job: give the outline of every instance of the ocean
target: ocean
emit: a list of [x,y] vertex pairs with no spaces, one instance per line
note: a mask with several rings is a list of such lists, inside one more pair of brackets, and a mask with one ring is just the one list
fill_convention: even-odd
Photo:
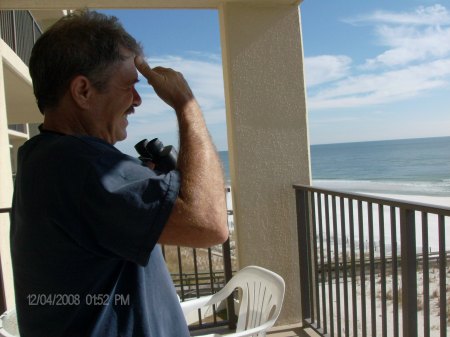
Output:
[[[311,146],[312,184],[317,186],[351,192],[414,195],[435,196],[450,196],[450,137],[428,138],[344,143]],[[223,150],[219,154],[223,162],[226,178],[229,182],[229,175],[228,152]]]

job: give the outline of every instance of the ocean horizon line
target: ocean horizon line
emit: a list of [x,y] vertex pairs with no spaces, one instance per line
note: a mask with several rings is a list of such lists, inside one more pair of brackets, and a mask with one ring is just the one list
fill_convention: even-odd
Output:
[[404,141],[423,140],[430,139],[434,140],[437,139],[450,138],[450,134],[445,136],[434,136],[422,137],[400,138],[388,139],[368,140],[346,141],[341,142],[329,143],[320,143],[310,144],[310,146],[335,145],[343,145],[348,144],[363,143],[367,143],[388,142]]
[[[312,182],[330,188],[344,189],[350,192],[367,192],[416,195],[450,196],[450,158],[447,153],[450,148],[450,136],[440,137],[413,138],[393,140],[373,141],[316,145],[311,145],[311,176]],[[228,151],[222,151],[220,156],[224,166],[226,179],[230,180]]]
[[[318,143],[310,144],[310,146],[316,146],[337,145],[353,144],[358,143],[371,143],[384,142],[407,141],[418,140],[435,139],[450,138],[450,134],[445,136],[432,136],[422,137],[400,138],[389,139],[367,140],[345,141],[344,141],[329,143]],[[221,153],[225,152],[229,152],[228,148],[223,150],[217,150],[217,152]]]

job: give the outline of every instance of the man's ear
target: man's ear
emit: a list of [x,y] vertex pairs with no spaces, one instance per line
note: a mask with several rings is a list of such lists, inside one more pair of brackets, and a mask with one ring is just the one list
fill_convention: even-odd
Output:
[[91,99],[94,89],[91,82],[87,77],[82,75],[78,75],[71,80],[69,89],[72,97],[74,101],[80,108],[84,109],[88,109],[91,103]]

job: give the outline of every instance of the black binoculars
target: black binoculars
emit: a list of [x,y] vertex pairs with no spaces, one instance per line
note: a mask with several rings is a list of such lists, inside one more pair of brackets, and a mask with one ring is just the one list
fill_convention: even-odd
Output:
[[177,160],[178,154],[176,149],[172,145],[164,146],[162,142],[157,138],[150,140],[144,139],[136,144],[135,147],[136,150],[140,155],[139,159],[145,162],[151,162],[155,164],[155,170],[165,173],[167,173],[172,170],[176,169],[177,164]]

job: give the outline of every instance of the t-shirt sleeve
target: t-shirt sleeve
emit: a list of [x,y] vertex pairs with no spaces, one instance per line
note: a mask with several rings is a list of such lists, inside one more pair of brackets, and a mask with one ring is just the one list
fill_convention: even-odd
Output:
[[153,171],[133,159],[122,154],[115,154],[111,157],[103,156],[97,160],[88,174],[84,184],[85,196],[81,202],[81,212],[87,225],[102,253],[115,257],[133,261],[143,266],[147,264],[151,252],[157,242],[168,219],[178,194],[180,185],[180,176],[178,171],[172,171],[164,175],[158,175]]

